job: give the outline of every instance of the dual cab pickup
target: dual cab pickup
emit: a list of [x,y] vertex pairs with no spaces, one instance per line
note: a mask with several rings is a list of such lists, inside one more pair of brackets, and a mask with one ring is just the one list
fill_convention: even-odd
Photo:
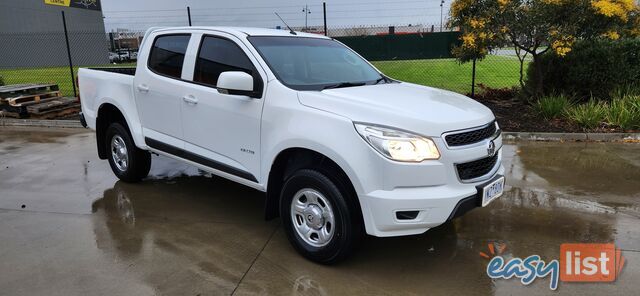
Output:
[[345,258],[357,245],[365,233],[379,237],[420,234],[476,207],[483,206],[502,194],[504,184],[500,130],[491,111],[476,101],[455,93],[394,80],[384,75],[359,55],[336,40],[315,34],[253,28],[189,27],[149,29],[141,45],[136,69],[79,69],[79,80],[83,122],[96,132],[99,157],[108,160],[115,175],[126,182],[141,181],[149,172],[152,152],[180,160],[212,173],[266,193],[266,217],[280,216],[288,238],[297,251],[311,260],[329,264]]

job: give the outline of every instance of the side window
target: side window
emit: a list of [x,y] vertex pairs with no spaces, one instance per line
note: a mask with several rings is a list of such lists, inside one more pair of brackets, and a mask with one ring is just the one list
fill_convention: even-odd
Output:
[[202,41],[195,66],[194,77],[194,81],[215,87],[220,73],[228,71],[241,71],[249,74],[254,77],[254,81],[258,82],[255,68],[249,59],[238,45],[231,41],[226,39],[208,36],[205,36]]
[[180,79],[184,60],[190,37],[190,35],[164,35],[156,38],[151,50],[148,63],[148,67],[153,71],[159,74],[168,76],[174,78]]

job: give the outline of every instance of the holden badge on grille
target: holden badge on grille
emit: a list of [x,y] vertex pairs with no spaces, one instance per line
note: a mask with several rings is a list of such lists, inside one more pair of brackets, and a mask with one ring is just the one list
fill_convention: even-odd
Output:
[[496,154],[495,144],[493,140],[488,143],[487,152],[490,157],[492,157]]

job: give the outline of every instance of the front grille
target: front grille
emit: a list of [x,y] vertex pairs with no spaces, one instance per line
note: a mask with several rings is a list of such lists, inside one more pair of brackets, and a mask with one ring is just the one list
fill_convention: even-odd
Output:
[[497,162],[498,158],[498,152],[494,156],[485,158],[465,163],[460,164],[456,164],[456,167],[458,175],[461,180],[469,180],[477,178],[485,175],[491,172],[491,171],[495,166]]
[[490,137],[496,133],[496,125],[494,121],[485,127],[470,131],[452,134],[446,135],[445,138],[447,145],[451,147],[467,145],[479,142]]

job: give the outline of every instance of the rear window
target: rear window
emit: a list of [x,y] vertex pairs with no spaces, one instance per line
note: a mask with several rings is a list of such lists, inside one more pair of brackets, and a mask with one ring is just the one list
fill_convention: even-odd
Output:
[[190,35],[188,34],[183,34],[179,35],[164,35],[156,38],[152,47],[148,63],[148,67],[153,71],[159,74],[178,79],[180,80],[186,51],[189,43]]

